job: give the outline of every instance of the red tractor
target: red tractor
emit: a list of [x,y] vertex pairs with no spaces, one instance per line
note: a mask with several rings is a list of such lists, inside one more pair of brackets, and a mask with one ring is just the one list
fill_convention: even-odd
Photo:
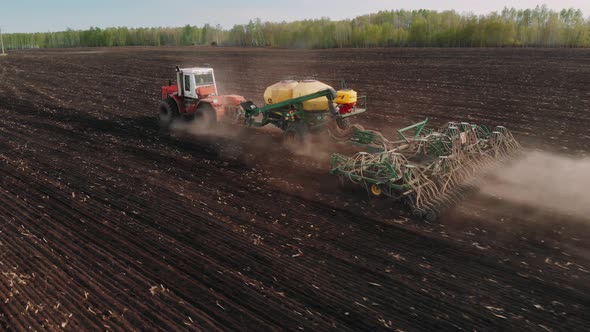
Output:
[[181,119],[187,121],[195,120],[201,126],[210,127],[221,121],[236,122],[240,117],[243,112],[240,104],[246,102],[243,96],[235,95],[218,95],[217,87],[213,70],[212,68],[186,68],[182,69],[176,66],[177,78],[177,83],[162,87],[162,101],[159,108],[159,117],[161,124],[166,126],[171,124],[176,119]]

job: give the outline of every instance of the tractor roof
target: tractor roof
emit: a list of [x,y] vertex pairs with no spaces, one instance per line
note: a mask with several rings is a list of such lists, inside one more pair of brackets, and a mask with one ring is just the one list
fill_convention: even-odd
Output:
[[205,67],[193,67],[191,68],[181,68],[181,71],[184,73],[198,74],[207,73],[213,72],[213,68]]

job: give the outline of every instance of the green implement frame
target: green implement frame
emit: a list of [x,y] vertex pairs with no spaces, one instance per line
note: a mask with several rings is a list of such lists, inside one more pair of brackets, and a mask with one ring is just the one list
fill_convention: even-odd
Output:
[[426,119],[422,121],[412,125],[398,130],[400,137],[401,138],[407,142],[405,143],[410,143],[410,139],[408,139],[408,136],[404,135],[404,133],[410,130],[414,130],[414,134],[412,138],[413,140],[417,139],[424,130],[428,122],[428,118],[426,118]]
[[[262,127],[268,124],[272,124],[284,130],[292,123],[299,120],[303,120],[310,131],[321,127],[334,117],[341,117],[333,105],[333,101],[336,96],[336,92],[332,89],[326,89],[314,93],[290,99],[277,103],[259,107],[250,102],[242,104],[245,111],[245,122],[247,126]],[[306,112],[303,108],[303,102],[326,96],[329,102],[329,112]],[[262,114],[262,119],[258,122],[255,117]],[[331,117],[325,115],[333,115]]]
[[363,151],[348,157],[338,154],[332,154],[330,173],[339,177],[342,181],[359,185],[375,196],[383,194],[396,200],[403,200],[411,209],[414,216],[432,221],[448,206],[452,206],[462,198],[463,193],[473,188],[480,171],[506,160],[517,153],[521,147],[507,128],[498,125],[491,132],[486,126],[461,122],[450,122],[438,128],[426,128],[428,119],[404,128],[397,130],[401,140],[389,141],[378,132],[356,128],[349,142],[362,147]]
[[[366,130],[360,126],[355,126],[351,137],[349,143],[363,148],[368,152],[374,153],[381,152],[395,148],[399,148],[401,144],[409,144],[413,141],[420,138],[424,134],[428,132],[426,126],[428,122],[428,117],[425,120],[404,128],[397,130],[400,140],[398,141],[391,141],[385,138],[380,132],[372,130]],[[409,135],[409,131],[413,131],[411,135]]]
[[354,183],[360,184],[367,189],[372,185],[377,185],[388,193],[396,191],[404,192],[411,189],[412,187],[402,182],[404,178],[402,163],[393,158],[387,153],[369,154],[369,153],[358,155],[354,158],[347,157],[336,153],[331,156],[331,165],[330,174],[334,175],[338,175]]

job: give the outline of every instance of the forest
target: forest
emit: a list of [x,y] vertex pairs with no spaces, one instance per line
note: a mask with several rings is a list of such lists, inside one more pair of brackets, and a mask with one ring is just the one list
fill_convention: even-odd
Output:
[[353,48],[376,47],[590,47],[590,18],[585,18],[581,11],[575,9],[551,10],[544,6],[538,6],[533,9],[505,8],[501,11],[485,15],[461,14],[455,11],[409,10],[383,11],[350,19],[335,21],[328,18],[288,22],[263,22],[258,18],[244,25],[235,25],[230,29],[207,24],[200,26],[136,28],[118,27],[103,28],[92,27],[87,30],[68,30],[59,32],[13,33],[4,35],[4,46],[9,49],[87,47],[136,46],[170,46],[209,45],[255,47],[304,48]]

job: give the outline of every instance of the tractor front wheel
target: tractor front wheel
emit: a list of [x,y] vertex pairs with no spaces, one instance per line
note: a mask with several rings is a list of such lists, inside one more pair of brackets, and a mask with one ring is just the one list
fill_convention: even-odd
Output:
[[179,116],[178,106],[173,98],[168,98],[160,103],[159,110],[159,121],[162,126],[169,126],[173,121],[173,120]]

